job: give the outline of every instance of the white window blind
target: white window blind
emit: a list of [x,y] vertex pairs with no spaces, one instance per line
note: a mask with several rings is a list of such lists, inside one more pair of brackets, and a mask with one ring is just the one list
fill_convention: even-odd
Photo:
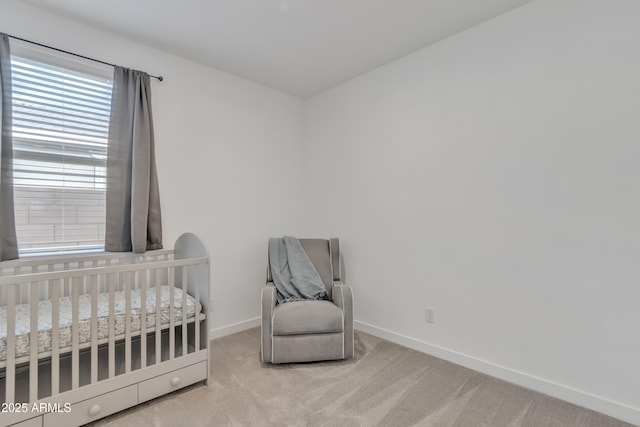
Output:
[[75,70],[57,65],[14,55],[12,59],[14,172],[14,195],[18,246],[21,253],[89,249],[104,248],[106,156],[112,82],[105,77]]

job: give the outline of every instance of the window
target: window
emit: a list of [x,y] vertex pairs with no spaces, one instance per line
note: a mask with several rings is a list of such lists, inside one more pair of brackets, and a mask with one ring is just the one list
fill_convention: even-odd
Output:
[[72,59],[12,44],[13,133],[14,161],[14,191],[17,239],[20,253],[94,249],[104,248],[106,153],[110,111],[112,69],[103,69]]

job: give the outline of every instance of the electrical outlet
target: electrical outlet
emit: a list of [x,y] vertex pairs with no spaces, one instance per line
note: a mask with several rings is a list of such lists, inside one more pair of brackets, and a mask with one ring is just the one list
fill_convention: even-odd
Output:
[[435,309],[430,307],[425,307],[425,322],[434,324],[435,322]]

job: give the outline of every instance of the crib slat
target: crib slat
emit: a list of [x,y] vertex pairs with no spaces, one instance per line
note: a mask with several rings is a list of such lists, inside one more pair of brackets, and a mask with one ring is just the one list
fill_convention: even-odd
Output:
[[71,278],[72,308],[72,381],[72,389],[75,389],[79,387],[79,289],[80,285],[78,276]]
[[98,324],[97,315],[98,317],[97,308],[97,296],[100,284],[100,276],[95,275],[91,277],[91,384],[98,382],[98,333],[97,322]]
[[161,362],[161,297],[160,274],[160,269],[155,269],[155,288],[156,294],[154,310],[155,312],[155,326],[156,324],[155,333],[155,363],[158,364]]
[[175,355],[175,297],[174,293],[175,281],[175,269],[169,266],[168,271],[169,299],[170,303],[169,304],[169,356],[170,360],[174,359]]
[[187,287],[188,279],[188,267],[183,265],[182,270],[182,355],[188,354],[188,349],[187,340],[188,336],[187,321],[187,295],[188,285]]
[[38,398],[38,299],[38,282],[29,282],[29,300],[30,322],[30,352],[29,375],[29,402],[35,402]]
[[15,402],[15,321],[16,289],[20,284],[8,285],[7,294],[7,342],[6,346],[7,356],[6,360],[7,362],[6,372],[5,395],[6,402]]
[[[88,283],[87,281],[83,281],[81,293],[84,294],[88,293],[88,287],[87,289]],[[81,269],[85,269],[86,267],[85,261],[83,260],[82,260],[78,262],[78,268]]]
[[200,265],[196,265],[193,267],[195,270],[195,276],[194,274],[195,284],[194,288],[195,306],[196,310],[195,311],[195,351],[201,350],[200,345],[200,325],[198,307],[201,306],[200,301],[199,291],[200,287]]
[[[22,298],[21,302],[24,303],[29,303],[30,299],[30,291],[31,287],[29,282],[24,284],[25,285],[22,290]],[[31,268],[32,273],[38,273],[38,267],[39,266],[35,265]]]
[[[65,279],[64,283],[63,296],[69,296],[70,294],[69,284],[71,280],[71,278],[69,277]],[[63,269],[64,271],[69,270],[69,262],[65,262],[63,265]]]
[[128,373],[131,371],[131,280],[128,280],[127,273],[123,273],[125,274],[124,280],[125,278],[124,288],[125,286],[125,372]]
[[59,351],[59,299],[61,287],[62,285],[60,280],[54,280],[51,291],[52,317],[52,342],[51,346],[52,352],[51,385],[51,390],[53,396],[59,393],[59,364],[60,366]]
[[[114,327],[115,305],[115,299],[114,280],[108,280],[109,304],[108,331],[109,336],[108,345],[108,374],[109,378],[113,378],[115,375],[115,334]],[[119,274],[115,273],[117,283],[119,280]]]
[[[54,280],[48,280],[49,285],[46,288],[46,292],[45,299],[50,299],[50,297],[52,290],[52,286],[54,286]],[[48,264],[48,272],[53,272],[54,270],[54,265],[52,264]]]
[[145,269],[142,273],[144,274],[143,282],[141,286],[141,354],[141,368],[145,368],[147,363],[147,296],[147,290],[149,286],[149,277],[150,271]]

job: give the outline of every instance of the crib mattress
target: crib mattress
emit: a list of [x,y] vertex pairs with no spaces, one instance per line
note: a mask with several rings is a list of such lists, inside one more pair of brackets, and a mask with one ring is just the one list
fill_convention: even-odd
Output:
[[[181,324],[183,316],[183,296],[186,295],[186,305],[187,319],[193,319],[201,307],[196,307],[196,300],[178,287],[161,286],[159,311],[156,302],[156,288],[147,288],[146,299],[146,328],[156,327],[156,312],[160,312],[161,324],[165,325],[170,323],[170,295],[173,288],[174,300],[174,323]],[[15,310],[16,315],[15,342],[16,359],[30,355],[30,310],[28,304],[18,304]],[[44,300],[38,302],[38,328],[37,333],[38,353],[46,353],[52,351],[52,300]],[[61,353],[69,350],[72,343],[72,297],[59,297],[59,346]],[[78,332],[80,345],[91,342],[91,294],[80,294],[79,299],[79,324]],[[97,298],[97,330],[98,340],[109,339],[109,293],[98,293]],[[114,295],[114,332],[116,337],[125,334],[126,322],[126,295],[124,291],[116,291]],[[141,328],[141,291],[137,289],[131,291],[131,335],[139,335]],[[3,305],[0,309],[0,363],[7,360],[7,307]]]

